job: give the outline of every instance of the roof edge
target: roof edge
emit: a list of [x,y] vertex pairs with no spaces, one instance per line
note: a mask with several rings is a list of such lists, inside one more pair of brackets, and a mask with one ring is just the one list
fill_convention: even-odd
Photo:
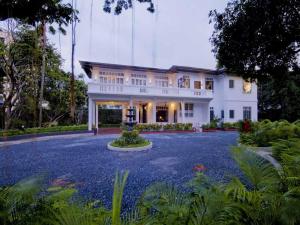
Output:
[[214,75],[219,75],[224,73],[226,71],[222,70],[214,70],[201,68],[182,66],[178,66],[174,65],[167,69],[156,68],[148,67],[134,66],[117,64],[105,63],[94,62],[88,61],[84,61],[80,60],[79,62],[81,66],[88,76],[89,77],[91,78],[91,70],[93,66],[96,66],[104,68],[113,69],[118,69],[140,71],[147,71],[151,72],[164,73],[187,72],[202,73]]

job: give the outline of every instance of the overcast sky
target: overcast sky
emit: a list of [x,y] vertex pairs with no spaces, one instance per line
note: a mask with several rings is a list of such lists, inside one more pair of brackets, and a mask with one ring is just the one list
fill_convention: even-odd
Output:
[[[168,68],[173,65],[191,66],[214,69],[216,65],[215,59],[211,51],[212,47],[209,40],[213,30],[213,25],[209,23],[208,14],[210,10],[215,9],[222,12],[226,5],[227,0],[155,0],[158,8],[154,14],[150,13],[146,10],[147,4],[142,4],[136,3],[134,12],[135,16],[134,25],[134,60],[132,60],[132,12],[130,9],[117,16],[103,12],[102,8],[104,0],[93,0],[93,8],[91,11],[92,0],[78,0],[78,6],[80,22],[77,26],[76,63],[76,73],[78,74],[83,72],[78,62],[80,60],[108,63],[113,63],[131,65],[133,61],[135,66],[140,66],[164,68]],[[64,69],[70,72],[71,44],[71,33],[68,27],[66,36],[60,35],[48,35],[50,40],[61,54],[64,60]]]

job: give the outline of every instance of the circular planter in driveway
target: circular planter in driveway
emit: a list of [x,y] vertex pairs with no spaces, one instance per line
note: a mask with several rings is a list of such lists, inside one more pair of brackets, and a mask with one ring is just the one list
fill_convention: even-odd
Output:
[[111,145],[111,143],[110,141],[107,145],[108,150],[115,151],[124,152],[128,152],[143,151],[151,149],[153,144],[151,143],[153,142],[148,143],[150,144],[145,146],[139,147],[134,147],[128,148],[124,147],[120,148],[122,147],[115,147]]

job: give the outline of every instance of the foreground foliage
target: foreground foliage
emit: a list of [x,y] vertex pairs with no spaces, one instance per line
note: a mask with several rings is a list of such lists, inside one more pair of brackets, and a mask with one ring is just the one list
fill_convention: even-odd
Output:
[[278,171],[268,162],[253,152],[241,147],[233,147],[232,156],[246,177],[246,181],[233,176],[228,183],[219,183],[213,182],[204,174],[206,169],[203,165],[197,165],[194,169],[196,173],[194,178],[187,184],[190,191],[183,191],[167,183],[158,183],[151,186],[146,190],[137,203],[136,207],[133,211],[122,214],[122,197],[128,173],[121,174],[117,173],[114,184],[114,190],[111,210],[104,208],[98,201],[90,202],[83,202],[78,199],[74,185],[70,184],[66,186],[52,186],[45,192],[41,187],[41,179],[35,178],[23,181],[11,187],[1,187],[0,192],[0,223],[6,225],[14,224],[18,225],[37,224],[46,225],[50,224],[63,225],[67,224],[80,225],[110,224],[114,225],[129,224],[133,225],[146,224],[168,224],[172,225],[191,224],[239,224],[252,225],[263,224],[267,225],[276,224],[300,224],[300,170],[299,163],[300,151],[296,146],[299,145],[299,139],[294,139],[293,143],[285,142],[277,142],[276,146],[282,169]]
[[290,138],[300,138],[300,121],[296,121],[293,123],[288,123],[290,122],[284,120],[280,121],[271,122],[270,120],[262,120],[264,121],[251,123],[251,128],[249,132],[241,132],[240,135],[240,142],[243,144],[263,147],[270,146],[271,146],[272,142],[277,141],[283,139],[283,140],[287,140]]

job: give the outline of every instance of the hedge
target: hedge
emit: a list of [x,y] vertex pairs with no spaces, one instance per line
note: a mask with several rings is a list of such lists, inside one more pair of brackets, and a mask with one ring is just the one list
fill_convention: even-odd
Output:
[[256,146],[263,147],[271,146],[273,141],[283,140],[287,140],[291,138],[300,138],[300,122],[298,121],[293,122],[295,123],[291,123],[285,120],[278,121],[272,122],[269,120],[262,120],[264,121],[251,123],[251,131],[249,132],[241,132],[240,135],[240,142],[243,144],[252,145]]
[[142,131],[159,131],[174,130],[178,131],[183,130],[192,130],[193,128],[192,123],[170,123],[166,124],[155,123],[151,124],[139,124],[135,125],[135,129],[136,129],[141,132]]
[[88,129],[87,125],[74,125],[72,126],[59,126],[40,128],[27,128],[23,130],[12,130],[0,131],[0,136],[3,137],[20,135],[29,134],[35,134],[48,133],[57,132],[72,131],[76,131],[87,130]]

